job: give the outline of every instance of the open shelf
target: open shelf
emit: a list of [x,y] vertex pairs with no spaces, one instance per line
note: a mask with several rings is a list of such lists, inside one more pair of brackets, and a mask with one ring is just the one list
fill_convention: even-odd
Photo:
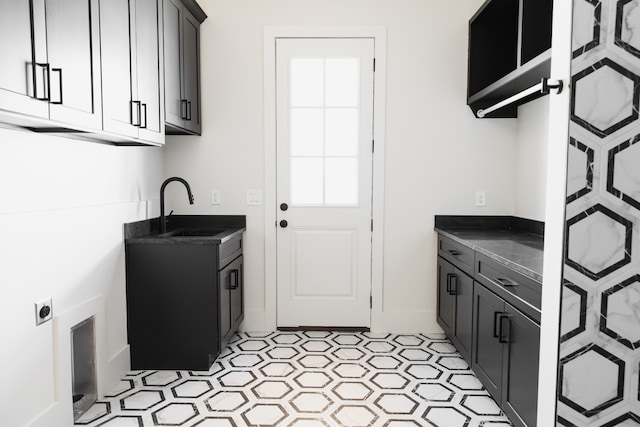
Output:
[[[552,12],[553,0],[487,0],[469,21],[469,49],[467,102],[476,117],[478,111],[512,96],[539,83],[543,77],[548,77],[550,72]],[[494,118],[502,117],[509,118],[517,117],[517,106],[541,96],[541,94],[535,94],[521,100],[516,104],[505,107],[486,116]]]

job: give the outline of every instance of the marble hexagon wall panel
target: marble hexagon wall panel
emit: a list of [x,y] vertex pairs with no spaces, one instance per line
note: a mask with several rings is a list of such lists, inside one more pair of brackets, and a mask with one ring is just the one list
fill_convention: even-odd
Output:
[[640,118],[640,0],[574,0],[570,126],[569,124],[564,277],[562,299],[557,424],[563,426],[640,426],[640,143]]

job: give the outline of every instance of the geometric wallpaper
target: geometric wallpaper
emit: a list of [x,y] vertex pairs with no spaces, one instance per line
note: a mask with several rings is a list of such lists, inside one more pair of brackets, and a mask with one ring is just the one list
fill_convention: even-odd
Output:
[[558,426],[640,426],[640,91],[640,0],[574,0],[572,40],[573,46],[569,137],[563,289],[562,294],[557,420]]

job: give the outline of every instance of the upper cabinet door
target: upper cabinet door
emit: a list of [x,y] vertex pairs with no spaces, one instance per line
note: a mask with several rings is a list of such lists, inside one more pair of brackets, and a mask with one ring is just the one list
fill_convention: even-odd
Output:
[[57,121],[72,124],[85,128],[102,129],[100,52],[99,15],[98,0],[47,0],[46,5],[47,51],[50,68],[51,95],[50,104],[50,119]]
[[164,59],[165,119],[166,123],[172,125],[180,127],[184,126],[183,120],[182,86],[181,30],[182,10],[182,6],[178,1],[172,0],[164,0],[163,20],[164,26]]
[[193,14],[180,0],[164,0],[164,37],[165,121],[167,133],[176,134],[201,134],[199,53],[200,49],[200,24],[206,17],[203,11],[194,3],[197,8]]
[[164,143],[164,105],[162,93],[163,89],[163,77],[161,64],[162,42],[162,19],[158,0],[136,0],[135,4],[136,44],[136,60],[137,98],[141,104],[142,122],[139,131],[139,139],[160,143]]
[[130,21],[130,9],[129,0],[111,0],[100,2],[101,39],[103,104],[103,124],[104,130],[121,135],[136,137],[139,131],[133,124],[139,117],[133,117],[133,113],[138,113],[137,108],[132,108],[133,93],[135,89],[132,85],[132,73],[134,66],[132,62],[131,40],[132,28]]
[[[49,114],[49,107],[47,103],[36,99],[36,92],[39,97],[46,97],[46,42],[44,38],[44,0],[27,1],[23,0],[3,0],[0,4],[0,57],[2,61],[0,68],[0,109],[43,118],[47,118]],[[36,63],[43,64],[39,67]]]
[[100,23],[102,59],[103,123],[105,131],[149,142],[163,144],[164,126],[162,118],[160,53],[161,53],[159,13],[158,0],[110,0],[100,2]]
[[199,58],[200,47],[199,30],[200,23],[187,11],[184,11],[183,30],[183,63],[184,93],[183,97],[186,101],[186,109],[185,128],[195,133],[199,134],[201,130],[200,115],[200,81]]

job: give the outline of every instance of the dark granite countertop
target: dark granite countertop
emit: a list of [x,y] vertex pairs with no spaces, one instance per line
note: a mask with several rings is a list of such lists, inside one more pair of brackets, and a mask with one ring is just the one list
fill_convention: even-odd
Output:
[[124,235],[126,244],[221,244],[237,236],[246,230],[246,217],[242,215],[169,215],[167,219],[167,226],[166,233],[160,234],[159,218],[155,218],[124,224]]
[[435,216],[435,230],[439,233],[486,256],[520,273],[542,283],[543,264],[544,226],[541,222],[512,217],[496,216]]

